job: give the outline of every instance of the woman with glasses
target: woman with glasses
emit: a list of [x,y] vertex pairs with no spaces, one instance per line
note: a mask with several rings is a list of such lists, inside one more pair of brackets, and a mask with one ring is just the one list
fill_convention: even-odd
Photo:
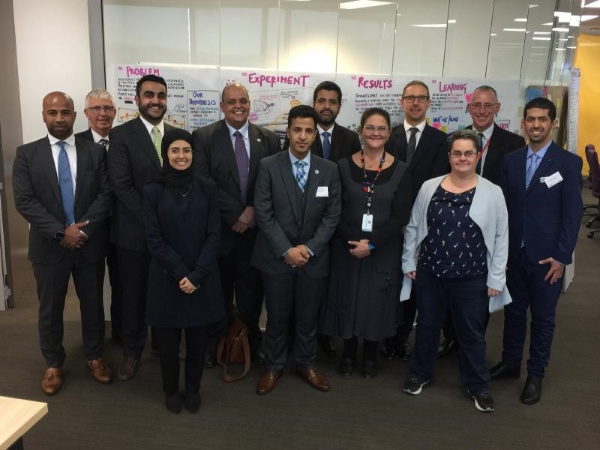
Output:
[[344,340],[344,348],[339,371],[344,378],[351,378],[355,367],[359,337],[363,338],[363,356],[362,373],[364,378],[371,378],[377,374],[376,354],[379,340],[395,334],[399,286],[399,264],[402,245],[402,230],[408,221],[411,201],[410,181],[405,164],[385,151],[384,147],[390,135],[390,116],[385,110],[378,108],[369,108],[362,114],[359,131],[364,146],[360,151],[338,162],[342,189],[342,213],[338,228],[331,242],[330,284],[327,301],[323,304],[321,331],[326,335],[341,336]]
[[[184,405],[191,412],[197,412],[200,406],[200,385],[204,364],[206,327],[222,319],[225,314],[217,263],[220,223],[217,187],[211,180],[194,177],[192,168],[193,150],[192,136],[189,132],[177,128],[166,131],[162,141],[161,153],[163,162],[160,179],[144,188],[144,221],[146,238],[150,256],[146,316],[148,325],[152,326],[157,339],[165,401],[168,411],[178,414]],[[185,334],[186,353],[185,362],[185,393],[183,405],[179,390],[179,348],[182,330]]]
[[449,136],[449,158],[451,170],[449,174],[426,181],[420,190],[412,210],[410,222],[405,231],[402,270],[405,275],[406,290],[403,286],[402,299],[408,297],[411,283],[415,284],[418,315],[415,344],[410,365],[410,372],[404,384],[404,392],[413,395],[420,394],[423,386],[430,382],[437,353],[440,334],[447,312],[451,312],[459,343],[460,380],[467,393],[475,402],[475,407],[481,412],[493,412],[494,400],[489,392],[489,373],[485,366],[485,319],[487,310],[494,310],[511,301],[505,285],[505,270],[508,253],[508,226],[507,211],[501,188],[476,174],[476,166],[481,150],[480,141],[475,131],[461,130]]

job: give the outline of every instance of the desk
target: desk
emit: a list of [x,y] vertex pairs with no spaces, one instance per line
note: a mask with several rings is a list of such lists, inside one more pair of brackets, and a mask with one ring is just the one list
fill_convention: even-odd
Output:
[[0,396],[0,450],[5,450],[22,436],[48,412],[48,407],[47,403],[38,402]]

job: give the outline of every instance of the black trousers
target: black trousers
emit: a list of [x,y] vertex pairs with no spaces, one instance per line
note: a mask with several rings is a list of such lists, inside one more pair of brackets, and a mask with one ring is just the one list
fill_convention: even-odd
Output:
[[317,332],[320,304],[327,285],[327,278],[314,279],[309,277],[302,268],[280,275],[271,275],[263,273],[267,314],[268,320],[266,330],[267,354],[267,366],[269,371],[278,371],[284,368],[287,361],[287,344],[290,319],[294,318],[295,333],[294,338],[294,349],[295,357],[298,367],[302,369],[312,368],[316,359],[317,345]]
[[108,253],[106,258],[106,262],[108,267],[108,272],[111,289],[111,304],[110,308],[111,316],[111,327],[113,336],[122,336],[122,289],[118,263],[117,248],[114,243],[110,243],[108,249]]
[[134,251],[118,247],[117,251],[122,287],[123,300],[122,309],[122,328],[123,350],[124,356],[139,359],[143,352],[147,335],[147,328],[145,315],[148,275],[150,257],[148,251]]
[[63,344],[64,329],[63,324],[63,313],[69,280],[72,274],[77,295],[80,302],[81,321],[84,355],[89,360],[97,359],[102,356],[104,335],[103,289],[104,271],[104,259],[90,263],[83,258],[78,250],[65,251],[64,257],[57,264],[33,264],[34,275],[36,280],[39,305],[39,316],[38,323],[40,344],[42,353],[48,367],[62,367],[66,357],[66,353]]
[[[169,395],[176,394],[179,390],[179,376],[180,372],[179,349],[182,328],[164,328],[154,327],[153,332],[156,337],[161,365],[162,383],[164,392]],[[185,389],[186,393],[197,393],[200,387],[203,370],[206,346],[206,327],[190,327],[184,329],[186,349],[185,370]]]
[[233,303],[234,297],[239,314],[249,328],[249,340],[252,352],[256,352],[260,347],[262,340],[262,334],[259,327],[259,322],[261,314],[264,295],[263,285],[260,272],[254,267],[250,263],[256,237],[256,230],[248,230],[247,232],[237,235],[233,249],[228,255],[219,257],[218,262],[226,311],[225,317],[223,321],[210,327],[208,345],[208,351],[211,355],[215,353],[217,344],[220,338],[226,334]]

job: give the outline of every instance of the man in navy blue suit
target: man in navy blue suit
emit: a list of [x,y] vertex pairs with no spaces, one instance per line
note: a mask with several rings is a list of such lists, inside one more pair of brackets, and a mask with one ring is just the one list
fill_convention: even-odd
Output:
[[541,97],[532,100],[525,106],[522,125],[529,139],[529,145],[506,155],[504,159],[500,184],[504,192],[509,215],[509,252],[507,276],[507,286],[514,302],[505,307],[504,331],[502,360],[490,370],[491,379],[519,377],[524,344],[527,331],[527,309],[531,309],[531,331],[529,357],[527,364],[528,377],[521,395],[521,401],[526,404],[534,404],[540,400],[545,368],[549,361],[555,325],[556,307],[561,291],[564,266],[571,263],[582,216],[581,178],[582,162],[580,157],[560,148],[550,137],[550,132],[556,125],[556,107],[550,100]]

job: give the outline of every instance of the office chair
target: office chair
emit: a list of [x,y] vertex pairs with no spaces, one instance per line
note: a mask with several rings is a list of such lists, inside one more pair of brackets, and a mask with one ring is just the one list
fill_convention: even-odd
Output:
[[[599,200],[600,205],[600,166],[597,153],[594,146],[590,144],[586,146],[586,158],[590,167],[591,183],[592,195]],[[590,228],[596,220],[600,220],[600,213],[599,213],[586,222],[586,227]],[[600,228],[589,229],[591,230],[587,233],[588,238],[593,238],[595,233],[600,232]]]
[[[597,216],[600,212],[600,203],[592,203],[583,205],[583,210],[584,216]],[[588,162],[588,175],[587,179],[589,183],[588,189],[592,189],[592,176],[590,166],[589,159],[587,155],[587,151],[588,147],[595,147],[591,144],[586,146],[586,159]],[[586,223],[586,227],[590,228],[591,224]]]

